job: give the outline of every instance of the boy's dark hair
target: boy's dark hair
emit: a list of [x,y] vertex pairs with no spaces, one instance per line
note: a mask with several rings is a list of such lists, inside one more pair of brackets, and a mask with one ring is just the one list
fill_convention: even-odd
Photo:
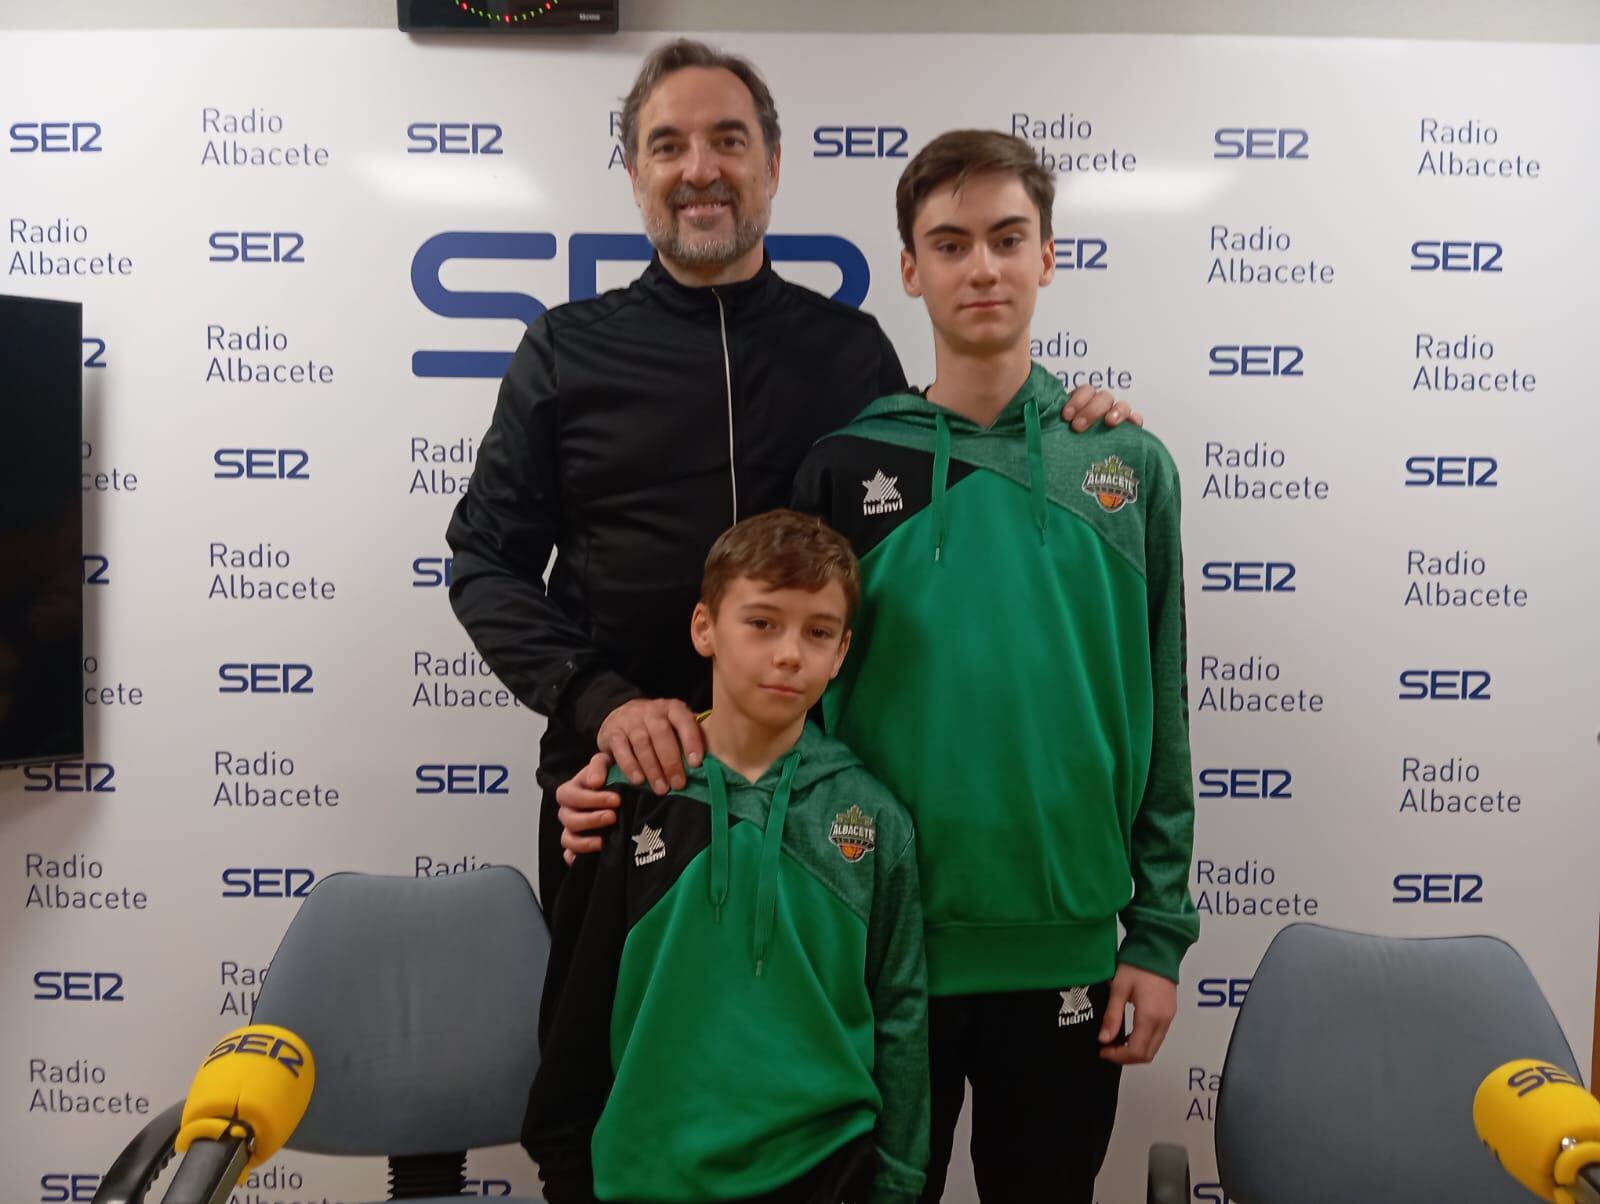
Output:
[[896,190],[896,206],[899,231],[904,248],[914,255],[913,226],[922,204],[931,193],[953,182],[958,191],[970,177],[991,172],[1017,176],[1039,212],[1042,240],[1049,241],[1053,235],[1052,221],[1055,187],[1052,176],[1041,167],[1031,146],[1025,140],[1000,131],[970,129],[945,132],[932,140],[917,153],[902,172]]
[[750,61],[740,56],[722,52],[704,43],[688,39],[678,39],[659,47],[646,58],[630,91],[623,100],[619,134],[625,162],[630,168],[636,163],[639,115],[643,105],[662,79],[673,72],[692,67],[727,70],[736,76],[751,92],[768,158],[779,148],[781,134],[777,110],[771,93],[762,76]]
[[820,590],[837,581],[845,596],[845,628],[849,629],[860,601],[860,568],[848,540],[818,518],[782,508],[743,520],[719,535],[706,559],[700,599],[714,615],[731,582],[742,577],[758,581],[770,589]]

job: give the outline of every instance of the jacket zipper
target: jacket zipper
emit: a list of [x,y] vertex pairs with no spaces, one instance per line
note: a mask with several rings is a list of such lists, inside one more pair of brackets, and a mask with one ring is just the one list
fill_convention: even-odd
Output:
[[734,423],[730,352],[727,336],[724,305],[719,293],[713,288],[712,292],[717,302],[719,314],[719,327],[721,336],[724,366],[728,429],[728,446],[730,461],[730,490],[731,494],[733,522],[737,523],[739,516],[738,508],[737,481],[734,453]]

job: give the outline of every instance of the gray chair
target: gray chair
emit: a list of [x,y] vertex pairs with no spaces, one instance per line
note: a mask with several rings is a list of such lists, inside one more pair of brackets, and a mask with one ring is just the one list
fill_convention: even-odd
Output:
[[1524,961],[1510,946],[1493,937],[1387,938],[1298,923],[1280,931],[1261,961],[1240,1011],[1224,1064],[1215,1131],[1219,1179],[1228,1196],[1241,1204],[1380,1204],[1430,1200],[1492,1204],[1526,1204],[1528,1193],[1505,1173],[1475,1136],[1471,1104],[1480,1081],[1497,1066],[1515,1058],[1540,1058],[1580,1076],[1568,1042]]
[[[550,942],[543,918],[526,878],[510,867],[491,867],[464,874],[424,879],[344,873],[327,876],[308,895],[280,944],[256,1003],[252,1023],[280,1025],[305,1038],[315,1060],[316,1085],[307,1111],[285,1148],[311,1153],[389,1158],[391,1198],[445,1204],[463,1193],[467,1150],[517,1142],[538,1059],[538,1012]],[[182,1103],[158,1116],[121,1155],[103,1180],[95,1204],[140,1204],[170,1154]],[[536,1204],[530,1199],[499,1197],[511,1204]]]

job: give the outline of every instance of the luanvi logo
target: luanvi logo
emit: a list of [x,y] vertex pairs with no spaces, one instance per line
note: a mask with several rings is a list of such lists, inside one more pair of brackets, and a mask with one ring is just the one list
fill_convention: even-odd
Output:
[[1086,987],[1079,986],[1060,991],[1061,1007],[1058,1016],[1058,1028],[1073,1026],[1093,1020],[1093,1006]]
[[662,860],[666,853],[666,846],[660,830],[645,825],[639,834],[632,837],[636,847],[634,857],[636,867],[642,867]]
[[872,478],[862,482],[865,489],[862,512],[864,516],[878,515],[902,510],[904,505],[903,499],[896,486],[898,477],[887,476],[880,468]]

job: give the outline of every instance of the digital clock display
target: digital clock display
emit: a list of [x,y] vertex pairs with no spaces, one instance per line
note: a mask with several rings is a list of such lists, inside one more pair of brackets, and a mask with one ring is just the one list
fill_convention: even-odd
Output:
[[397,0],[399,28],[410,32],[461,31],[534,33],[551,32],[615,32],[618,28],[618,0]]

